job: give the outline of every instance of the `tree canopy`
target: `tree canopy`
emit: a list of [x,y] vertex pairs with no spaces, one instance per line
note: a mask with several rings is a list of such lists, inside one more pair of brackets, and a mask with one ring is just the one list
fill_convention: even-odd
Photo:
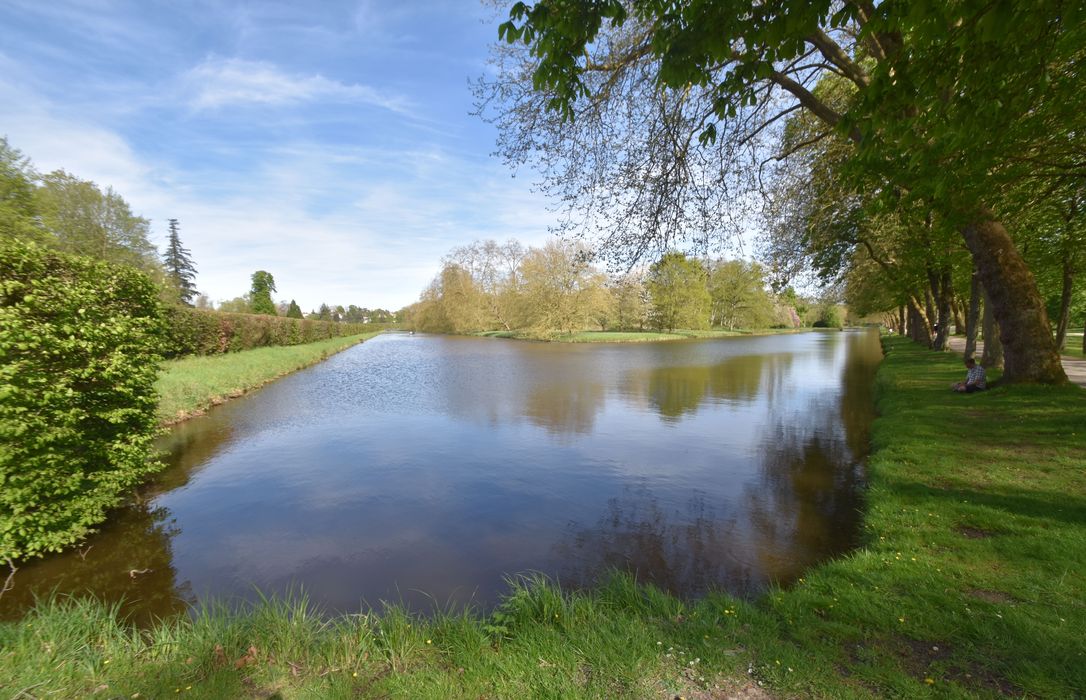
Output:
[[146,272],[160,272],[158,253],[149,239],[150,221],[134,214],[126,201],[110,187],[101,191],[95,183],[74,176],[61,169],[41,177],[41,185],[36,189],[37,206],[42,225],[49,236],[51,244],[65,252],[92,257],[104,261],[133,266]]
[[[799,323],[794,298],[778,303],[766,288],[760,267],[752,263],[719,260],[708,264],[673,250],[648,268],[609,277],[589,262],[592,253],[580,245],[553,239],[540,248],[522,246],[513,240],[501,245],[489,240],[455,248],[417,303],[404,310],[408,325],[416,330],[461,334],[497,330],[540,337],[584,331],[609,330],[643,331],[648,324],[663,330],[707,328],[711,325],[748,328],[791,327]],[[714,287],[710,285],[710,269],[719,276]]]
[[651,322],[657,329],[669,331],[679,328],[699,329],[708,327],[709,323],[711,299],[706,282],[707,272],[704,266],[698,261],[678,252],[668,252],[649,268],[646,285],[652,300]]
[[[962,240],[990,297],[1007,348],[1007,379],[1061,382],[1064,378],[1035,280],[1006,227],[1002,187],[1015,181],[1041,183],[1085,171],[1086,118],[1078,88],[1086,28],[1083,2],[992,3],[985,0],[783,1],[542,0],[513,4],[499,34],[510,46],[497,50],[498,76],[479,83],[479,111],[493,116],[501,129],[500,150],[513,163],[533,162],[544,173],[544,188],[571,206],[570,224],[626,261],[683,242],[705,247],[727,234],[729,220],[741,215],[751,193],[764,184],[765,166],[829,139],[849,145],[836,176],[872,194],[863,206],[919,206],[933,213]],[[785,131],[792,116],[803,113],[813,119],[810,138],[788,142]],[[832,77],[841,88],[827,91],[820,82]]]
[[270,272],[259,270],[252,274],[251,281],[251,287],[249,295],[249,311],[254,314],[277,315],[276,308],[271,296],[276,290],[274,278]]

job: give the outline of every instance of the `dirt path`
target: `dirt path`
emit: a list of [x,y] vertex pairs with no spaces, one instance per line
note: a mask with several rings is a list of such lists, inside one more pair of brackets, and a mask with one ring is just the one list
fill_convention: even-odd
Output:
[[[1062,359],[1062,363],[1069,380],[1074,383],[1086,388],[1086,360],[1071,358],[1064,356]],[[965,347],[965,339],[959,336],[951,336],[948,341],[949,348],[956,352],[963,352]],[[979,358],[983,350],[983,341],[978,341],[975,355]]]

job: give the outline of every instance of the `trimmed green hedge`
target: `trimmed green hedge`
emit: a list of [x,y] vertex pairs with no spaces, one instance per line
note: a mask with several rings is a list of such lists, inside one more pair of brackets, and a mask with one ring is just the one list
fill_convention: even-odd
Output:
[[353,335],[381,329],[373,324],[340,323],[264,315],[229,313],[175,306],[167,309],[168,331],[166,354],[170,357],[190,355],[209,355],[272,346],[298,345],[336,337]]
[[157,423],[155,386],[164,327],[157,289],[148,277],[135,269],[64,254],[26,243],[0,240],[0,560],[28,558],[61,549],[84,538],[120,500],[124,492],[161,466],[151,451]]

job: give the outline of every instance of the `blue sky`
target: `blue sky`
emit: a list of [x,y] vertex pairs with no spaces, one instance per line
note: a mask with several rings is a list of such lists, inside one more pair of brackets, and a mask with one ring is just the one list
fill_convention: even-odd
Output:
[[180,219],[182,240],[198,265],[197,287],[217,301],[246,293],[251,273],[261,268],[274,274],[280,300],[296,299],[306,311],[324,302],[396,309],[416,300],[450,248],[486,237],[541,244],[554,217],[541,197],[530,192],[531,174],[516,177],[494,156],[494,128],[469,114],[473,104],[468,83],[484,73],[489,45],[496,39],[497,12],[472,0],[362,0],[354,2],[220,2],[4,0],[0,5],[0,129],[43,173],[58,168],[117,190],[137,213],[152,219],[153,241],[162,247],[168,217]]

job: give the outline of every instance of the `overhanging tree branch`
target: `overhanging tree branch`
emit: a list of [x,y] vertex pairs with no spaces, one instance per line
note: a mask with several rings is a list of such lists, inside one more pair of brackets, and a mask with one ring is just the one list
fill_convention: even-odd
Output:
[[843,74],[860,88],[867,88],[870,84],[870,78],[864,70],[848,56],[842,48],[828,35],[822,29],[818,29],[806,38],[808,42],[817,47],[822,55],[835,66],[840,69]]

